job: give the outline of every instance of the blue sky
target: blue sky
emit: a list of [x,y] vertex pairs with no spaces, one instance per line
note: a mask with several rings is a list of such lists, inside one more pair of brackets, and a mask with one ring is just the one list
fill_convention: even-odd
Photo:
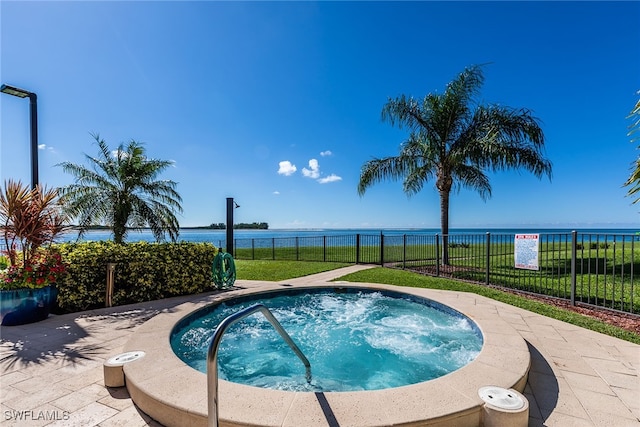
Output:
[[[132,139],[144,143],[149,156],[176,162],[161,177],[177,181],[185,212],[178,218],[183,227],[225,222],[226,197],[233,197],[242,206],[234,212],[236,222],[268,222],[271,228],[439,228],[439,199],[433,183],[427,183],[422,192],[408,199],[397,181],[374,185],[361,198],[356,191],[361,165],[371,158],[396,155],[407,133],[380,120],[380,111],[389,98],[403,94],[420,98],[443,89],[466,66],[486,63],[481,99],[486,102],[531,109],[541,121],[546,138],[545,154],[553,164],[553,178],[540,180],[522,170],[491,174],[492,197],[485,203],[476,192],[464,190],[451,196],[450,227],[638,227],[640,206],[632,204],[622,186],[639,151],[627,135],[630,113],[640,91],[640,2],[145,2],[44,2],[0,1],[1,82],[38,93],[40,181],[51,188],[69,184],[73,178],[54,165],[64,161],[85,163],[84,154],[98,154],[90,133],[98,133],[113,148]],[[29,181],[29,100],[0,94],[0,178]]]

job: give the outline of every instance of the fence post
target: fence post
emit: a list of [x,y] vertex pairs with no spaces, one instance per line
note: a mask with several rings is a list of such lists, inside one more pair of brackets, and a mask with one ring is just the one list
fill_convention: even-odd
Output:
[[577,280],[576,276],[577,250],[577,231],[573,230],[571,234],[572,234],[571,254],[571,294],[570,301],[572,306],[575,306],[576,284]]
[[381,231],[380,238],[380,265],[383,266],[384,266],[384,236],[382,232]]
[[326,262],[327,260],[327,256],[326,258],[327,252],[327,245],[326,241],[327,239],[327,235],[323,236],[323,261]]
[[275,238],[272,238],[272,259],[275,260]]
[[359,264],[360,262],[360,233],[356,234],[356,264]]
[[295,238],[296,260],[297,261],[299,261],[299,238],[297,235]]
[[439,234],[435,234],[436,246],[436,277],[440,277],[440,247],[439,242],[440,242],[439,238]]
[[403,234],[403,269],[406,269],[406,259],[407,241],[407,235],[405,234]]
[[490,232],[486,232],[486,270],[485,283],[487,286],[490,285],[490,258],[491,254],[490,245]]

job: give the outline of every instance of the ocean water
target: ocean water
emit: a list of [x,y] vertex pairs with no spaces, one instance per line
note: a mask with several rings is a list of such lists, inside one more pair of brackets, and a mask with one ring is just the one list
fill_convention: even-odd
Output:
[[[439,228],[412,229],[398,229],[390,228],[378,229],[365,228],[361,229],[284,229],[262,230],[234,230],[234,239],[260,239],[331,236],[376,235],[384,234],[386,236],[401,235],[433,235],[441,233]],[[640,235],[640,225],[637,229],[623,228],[495,228],[450,228],[450,235],[459,235],[484,234],[488,232],[492,234],[513,234],[524,233],[555,234],[566,234],[575,231],[583,234],[604,235]],[[191,242],[207,242],[219,246],[225,246],[227,230],[181,229],[178,241]],[[93,241],[112,240],[114,236],[107,230],[93,230],[86,233],[79,241]],[[156,241],[150,231],[129,232],[126,239],[127,242],[134,242],[143,241],[151,242]],[[72,242],[77,240],[78,232],[70,232],[59,238],[58,242]]]

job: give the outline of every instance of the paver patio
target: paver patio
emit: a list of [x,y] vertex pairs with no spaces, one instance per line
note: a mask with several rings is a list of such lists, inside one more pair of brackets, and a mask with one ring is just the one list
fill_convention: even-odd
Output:
[[[103,364],[106,359],[122,352],[122,348],[136,328],[158,313],[170,311],[181,303],[204,297],[200,295],[173,298],[145,303],[49,317],[40,323],[0,328],[0,424],[8,426],[159,426],[156,422],[136,408],[124,387],[106,388],[103,382]],[[531,369],[525,393],[530,405],[529,426],[593,426],[636,427],[640,425],[640,346],[478,296],[477,302],[510,322],[527,342],[531,353]],[[333,271],[286,281],[290,284],[324,282],[367,266],[356,265]],[[236,281],[236,287],[260,287],[260,281]]]

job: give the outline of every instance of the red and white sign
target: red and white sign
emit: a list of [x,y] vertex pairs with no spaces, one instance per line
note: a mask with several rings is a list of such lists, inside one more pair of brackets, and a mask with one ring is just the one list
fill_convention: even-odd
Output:
[[515,237],[514,248],[515,268],[533,270],[539,270],[538,256],[539,248],[539,234],[516,234]]

